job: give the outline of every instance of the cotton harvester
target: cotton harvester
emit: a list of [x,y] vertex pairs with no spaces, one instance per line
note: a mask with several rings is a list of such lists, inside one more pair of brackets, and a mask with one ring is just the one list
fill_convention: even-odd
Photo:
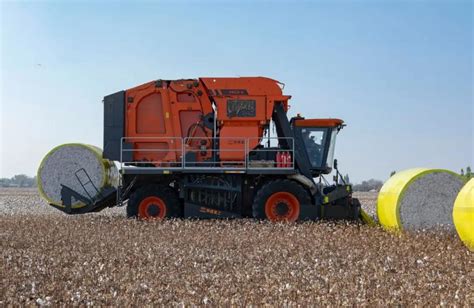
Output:
[[[261,77],[243,77],[239,78],[206,78],[179,80],[157,80],[104,97],[104,133],[103,150],[82,144],[68,144],[55,148],[45,157],[38,171],[39,190],[50,205],[71,214],[99,211],[107,207],[127,205],[127,216],[145,219],[156,219],[176,217],[214,218],[250,217],[279,221],[313,220],[322,218],[370,220],[361,209],[359,201],[352,197],[352,187],[341,179],[334,156],[336,135],[345,126],[340,119],[309,119],[299,116],[287,119],[290,96],[282,94],[283,85],[277,81]],[[335,169],[334,184],[329,184],[323,177]]]

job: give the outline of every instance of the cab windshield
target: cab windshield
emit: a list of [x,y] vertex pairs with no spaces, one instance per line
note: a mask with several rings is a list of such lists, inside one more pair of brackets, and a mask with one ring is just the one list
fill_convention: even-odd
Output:
[[313,169],[326,169],[332,167],[332,162],[334,154],[334,148],[337,131],[334,129],[326,127],[302,127],[301,130],[301,135],[307,154],[309,160]]
[[325,147],[327,135],[327,128],[302,128],[301,133],[302,137],[308,157],[313,168],[319,168],[323,167],[323,160],[325,152]]

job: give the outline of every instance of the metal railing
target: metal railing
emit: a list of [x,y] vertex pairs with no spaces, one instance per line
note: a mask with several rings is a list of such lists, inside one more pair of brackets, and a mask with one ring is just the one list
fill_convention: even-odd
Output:
[[[122,137],[120,145],[120,162],[121,168],[124,164],[137,166],[161,168],[166,169],[183,169],[183,138],[177,137]],[[156,159],[148,160],[148,158],[142,160],[138,159],[134,159],[134,153],[147,153],[149,158],[149,154],[155,154],[155,156],[162,156],[162,159]],[[161,144],[167,146],[162,148],[153,148],[147,147],[151,144]],[[128,143],[138,145],[138,147],[132,148],[124,148],[124,144]],[[129,153],[132,155],[125,155],[126,157],[130,156],[132,159],[124,159],[124,153]],[[140,143],[146,146],[144,147],[140,147]]]
[[[295,168],[294,151],[295,153],[294,139],[290,137],[267,137],[263,138],[255,137],[248,138],[240,137],[188,137],[184,138],[178,137],[122,137],[120,145],[120,166],[143,167],[172,170],[189,169],[202,170],[211,169],[244,170],[250,169],[255,170],[262,169],[291,170]],[[286,147],[275,148],[269,147],[272,141],[281,145],[285,143]],[[226,149],[212,147],[216,142],[220,144],[227,143]],[[264,158],[255,160],[250,158],[256,154]],[[243,157],[239,160],[225,159],[226,158]],[[199,155],[203,156],[207,159],[195,159]],[[278,160],[279,156],[285,158],[283,162]],[[147,153],[141,160],[140,157],[141,153]],[[133,145],[133,149],[128,147],[123,145]],[[160,144],[158,148],[151,146]],[[222,159],[216,160],[217,155]],[[267,155],[271,159],[265,159]]]
[[[262,140],[262,138],[255,137],[253,138],[248,138],[247,144],[252,140],[257,140],[257,143],[260,139],[260,145],[263,147],[258,147],[251,149],[246,148],[248,151],[246,157],[246,161],[247,169],[276,169],[280,170],[282,169],[286,169],[290,170],[295,168],[294,142],[294,138],[290,137],[267,137]],[[277,157],[280,154],[284,154],[285,158],[284,157],[285,161],[278,161],[278,159],[272,160],[249,160],[253,153],[262,153],[266,154],[275,153]],[[271,141],[277,141],[277,144],[280,144],[280,141],[285,141],[288,149],[279,148],[265,147],[265,143],[271,144]]]
[[[204,169],[213,168],[238,169],[245,170],[247,165],[245,157],[248,152],[247,150],[248,146],[246,138],[236,137],[184,137],[183,160],[183,166],[187,169]],[[210,153],[211,161],[198,161],[194,160],[190,161],[187,160],[187,154],[191,154],[195,153],[198,154],[201,153]],[[244,158],[241,160],[228,160],[214,161],[212,160],[218,153],[221,157],[223,153],[227,154],[229,153],[233,156],[240,156]],[[236,145],[235,148],[225,149],[214,149],[212,145],[216,142],[227,142],[231,144]],[[199,143],[198,148],[192,147],[192,143]],[[207,143],[205,145],[201,145],[202,140]],[[203,146],[203,148],[199,147]]]

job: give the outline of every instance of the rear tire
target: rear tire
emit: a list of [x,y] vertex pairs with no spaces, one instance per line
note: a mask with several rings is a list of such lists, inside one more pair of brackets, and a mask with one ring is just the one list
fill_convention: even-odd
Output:
[[182,207],[176,192],[171,187],[157,184],[151,184],[142,187],[133,192],[128,200],[127,211],[127,217],[132,218],[136,218],[144,220],[149,220],[182,217]]
[[280,179],[269,182],[262,186],[257,193],[252,206],[253,213],[253,217],[259,219],[267,219],[274,222],[283,221],[293,222],[298,220],[300,215],[300,204],[309,204],[311,200],[310,196],[306,190],[300,185],[293,181],[284,179]]

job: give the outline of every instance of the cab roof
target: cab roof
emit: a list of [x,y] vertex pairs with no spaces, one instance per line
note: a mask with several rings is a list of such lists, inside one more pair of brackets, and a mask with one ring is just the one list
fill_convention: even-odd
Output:
[[298,119],[294,121],[294,125],[298,127],[337,127],[341,126],[344,122],[344,121],[340,119],[336,119],[330,118],[328,119]]

